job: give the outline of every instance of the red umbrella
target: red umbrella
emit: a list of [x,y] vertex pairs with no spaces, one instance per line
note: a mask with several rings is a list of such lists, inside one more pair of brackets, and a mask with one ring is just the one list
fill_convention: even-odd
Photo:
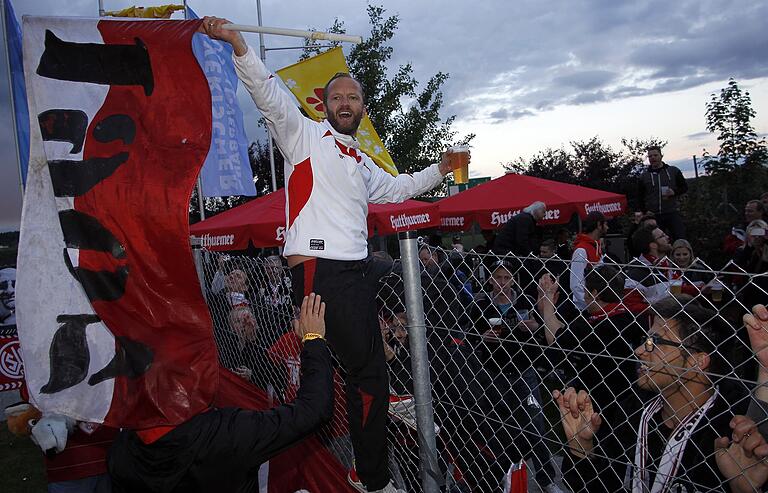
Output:
[[561,224],[568,223],[575,212],[583,219],[589,212],[600,211],[608,218],[624,214],[627,206],[626,199],[624,195],[529,176],[514,174],[505,175],[437,202],[441,217],[441,230],[468,230],[476,220],[482,229],[494,229],[499,227],[524,208],[537,200],[544,202],[547,207],[547,212],[542,224]]
[[[191,234],[202,238],[203,247],[213,251],[240,250],[247,248],[250,240],[256,248],[280,246],[284,243],[285,220],[285,197],[284,188],[195,224],[190,227]],[[393,234],[398,232],[439,226],[440,222],[437,204],[411,200],[398,204],[369,204],[368,227],[370,236],[375,229],[382,235]]]
[[195,236],[201,237],[203,246],[210,250],[219,251],[247,249],[250,240],[255,247],[261,248],[282,245],[286,219],[285,214],[285,199],[284,188],[277,191],[258,198],[195,224],[190,227],[190,233]]
[[404,231],[436,227],[440,227],[440,216],[437,203],[431,203],[414,200],[408,200],[402,203],[386,204],[369,204],[368,223],[369,234],[372,234],[374,227],[379,235],[386,235],[398,233]]

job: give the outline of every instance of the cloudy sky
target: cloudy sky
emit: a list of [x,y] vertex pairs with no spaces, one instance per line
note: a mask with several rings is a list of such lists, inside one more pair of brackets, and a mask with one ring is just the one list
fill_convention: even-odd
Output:
[[[716,141],[705,129],[704,106],[710,94],[724,87],[731,75],[752,94],[757,133],[768,134],[768,30],[764,29],[768,13],[768,2],[757,0],[532,0],[467,2],[462,0],[387,0],[382,3],[390,14],[400,15],[400,26],[392,43],[395,52],[389,69],[411,61],[417,80],[424,82],[438,70],[451,74],[444,88],[443,118],[456,114],[455,129],[462,133],[476,132],[473,150],[473,176],[499,176],[502,164],[520,156],[526,158],[546,147],[556,147],[596,135],[617,147],[622,137],[667,139],[665,158],[692,175],[692,154],[700,155],[703,148],[716,152]],[[264,26],[327,29],[336,17],[344,22],[349,34],[367,35],[369,29],[363,0],[262,0]],[[97,15],[97,0],[13,0],[17,15]],[[219,15],[241,24],[257,24],[256,0],[189,0],[199,15]],[[10,164],[0,169],[0,229],[16,229],[19,213],[18,173]],[[294,62],[299,51],[282,50],[268,52],[268,65],[274,70]],[[249,99],[240,95],[250,139],[262,136],[256,125],[257,113]],[[7,83],[0,84],[0,124],[8,125]],[[299,46],[302,40],[267,36],[266,47]],[[7,132],[0,134],[1,163],[13,163]],[[137,3],[123,0],[105,0],[105,9],[116,10]],[[258,44],[255,34],[249,41]]]

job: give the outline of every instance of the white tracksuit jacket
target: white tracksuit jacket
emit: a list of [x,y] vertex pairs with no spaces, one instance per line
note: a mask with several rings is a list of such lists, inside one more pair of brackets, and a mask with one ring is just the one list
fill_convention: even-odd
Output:
[[367,223],[368,203],[401,202],[436,187],[443,179],[436,164],[412,175],[401,174],[395,178],[380,168],[360,150],[358,142],[354,137],[336,132],[327,120],[316,122],[303,116],[298,108],[294,97],[283,90],[276,79],[261,62],[253,48],[249,47],[247,53],[241,57],[233,56],[234,64],[238,75],[264,117],[285,159],[286,213],[285,256],[297,254],[336,260],[361,260],[367,256]]

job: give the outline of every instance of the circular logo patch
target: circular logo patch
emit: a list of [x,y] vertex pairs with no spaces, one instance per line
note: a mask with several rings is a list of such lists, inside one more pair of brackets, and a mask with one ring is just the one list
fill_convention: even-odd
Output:
[[0,374],[12,379],[23,379],[23,362],[21,356],[21,352],[20,345],[18,340],[14,340],[7,343],[0,348]]

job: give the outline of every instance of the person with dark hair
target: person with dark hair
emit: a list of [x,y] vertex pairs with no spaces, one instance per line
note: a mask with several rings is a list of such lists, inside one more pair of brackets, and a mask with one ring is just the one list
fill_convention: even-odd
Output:
[[560,300],[570,302],[569,298],[570,294],[569,285],[569,265],[567,259],[556,256],[556,242],[552,239],[547,239],[540,244],[538,261],[526,263],[530,266],[530,270],[520,281],[525,281],[524,292],[534,300],[538,294],[536,280],[540,279],[544,274],[550,274],[555,278],[560,288]]
[[395,313],[388,313],[384,311],[379,317],[385,357],[390,371],[390,386],[396,395],[413,395],[413,379],[411,374],[410,343],[409,345],[406,313],[403,311]]
[[395,177],[386,172],[361,150],[357,132],[366,111],[362,84],[348,75],[337,74],[325,87],[323,97],[326,121],[316,122],[301,115],[294,98],[284,91],[253,49],[248,47],[240,32],[222,29],[227,20],[206,16],[201,27],[212,38],[232,44],[235,70],[264,118],[278,147],[285,158],[286,224],[284,254],[291,272],[294,304],[298,304],[304,295],[314,290],[327,302],[328,340],[345,370],[348,417],[356,464],[356,477],[350,470],[349,483],[360,492],[382,491],[386,493],[396,491],[387,468],[388,447],[387,432],[388,381],[375,304],[375,276],[370,275],[372,264],[368,261],[367,216],[369,203],[401,202],[435,188],[452,169],[449,152],[443,153],[440,162],[412,174],[402,173]]
[[553,258],[556,254],[555,241],[551,239],[547,239],[540,244],[539,251],[539,255],[538,255],[540,259],[549,259]]
[[566,323],[555,309],[558,299],[557,287],[550,276],[543,276],[539,282],[538,312],[542,319],[549,348],[546,353],[554,363],[558,362],[567,379],[576,377],[579,383],[575,386],[591,389],[592,400],[603,413],[613,414],[612,408],[620,399],[625,399],[636,376],[636,369],[633,359],[634,349],[641,341],[644,330],[635,320],[634,316],[622,303],[624,276],[615,266],[601,265],[589,270],[584,280],[586,308],[584,316]]
[[573,491],[591,493],[629,491],[635,492],[648,491],[693,493],[697,491],[721,491],[725,480],[730,477],[730,469],[722,473],[715,455],[715,440],[724,436],[731,436],[729,403],[725,400],[715,381],[726,363],[720,358],[727,335],[716,324],[717,313],[703,307],[687,295],[664,298],[653,305],[654,322],[647,336],[634,352],[641,362],[634,387],[649,394],[646,399],[633,392],[619,405],[624,412],[617,417],[597,412],[593,403],[590,389],[577,390],[571,387],[563,391],[555,390],[553,396],[559,407],[567,445],[563,468],[565,481]]
[[290,330],[291,321],[290,315],[293,311],[293,299],[291,289],[291,281],[287,270],[284,266],[280,257],[276,255],[272,255],[265,258],[260,267],[262,267],[255,291],[256,297],[253,307],[261,323],[271,328],[272,336],[271,340],[265,341],[266,347],[270,346],[281,336]]
[[582,231],[576,238],[570,266],[570,286],[573,302],[579,311],[584,310],[586,306],[584,295],[584,275],[586,267],[597,265],[601,262],[602,254],[600,239],[604,237],[608,230],[607,220],[601,212],[595,211],[588,214],[586,219],[582,223]]
[[572,253],[571,232],[568,228],[560,228],[557,232],[555,240],[556,244],[556,253],[559,258],[563,260],[569,259]]
[[635,232],[639,229],[646,226],[653,226],[654,228],[658,226],[655,215],[651,212],[644,213],[640,211],[634,213],[631,219],[630,226],[627,232],[626,236],[629,240],[627,243],[626,248],[629,254],[630,259],[639,255],[640,253],[634,246],[631,239]]
[[[475,345],[479,356],[493,383],[492,389],[486,389],[486,395],[491,404],[488,411],[497,421],[511,424],[500,430],[483,430],[488,446],[499,460],[491,466],[495,480],[501,478],[511,464],[512,455],[514,446],[521,457],[532,457],[538,483],[546,491],[556,491],[554,485],[555,471],[549,450],[541,439],[545,432],[540,393],[541,379],[536,369],[536,360],[542,355],[539,349],[543,342],[540,336],[539,324],[534,318],[532,300],[517,286],[511,262],[498,261],[491,270],[491,297],[477,302],[472,308],[473,332],[467,339]],[[522,431],[511,434],[509,429]]]
[[546,204],[542,202],[538,201],[531,204],[508,220],[501,229],[496,238],[493,251],[499,255],[512,254],[518,256],[527,256],[536,251],[537,222],[541,221],[544,217],[546,212]]
[[673,239],[685,238],[685,226],[678,210],[678,198],[687,192],[688,188],[686,181],[681,171],[676,167],[669,165],[662,161],[663,156],[659,146],[649,146],[647,152],[649,167],[640,174],[637,194],[639,207],[642,211],[653,212],[660,227],[670,232]]
[[658,227],[648,225],[638,229],[631,238],[632,243],[640,254],[630,261],[625,271],[626,275],[624,304],[632,311],[638,313],[643,311],[651,304],[665,297],[669,292],[670,282],[672,275],[672,265],[666,255],[672,250],[668,235]]
[[748,201],[745,205],[744,215],[747,223],[757,220],[768,220],[768,217],[766,217],[766,208],[762,201],[757,199],[753,199]]

